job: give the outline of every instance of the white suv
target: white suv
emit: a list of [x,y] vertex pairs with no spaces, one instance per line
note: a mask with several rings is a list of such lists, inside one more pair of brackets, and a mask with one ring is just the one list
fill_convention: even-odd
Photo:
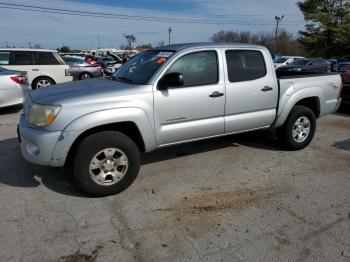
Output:
[[0,48],[0,66],[11,70],[26,71],[28,75],[28,80],[34,90],[35,89],[42,88],[50,85],[72,81],[72,77],[69,73],[69,67],[63,60],[55,50],[37,49],[11,48],[3,49],[5,48]]

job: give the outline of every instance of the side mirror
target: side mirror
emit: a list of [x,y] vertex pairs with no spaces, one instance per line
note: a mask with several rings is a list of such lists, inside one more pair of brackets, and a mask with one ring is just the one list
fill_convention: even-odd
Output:
[[175,73],[169,73],[163,76],[161,80],[158,83],[158,89],[161,90],[165,90],[170,87],[182,87],[184,84],[184,79],[182,74],[174,72]]

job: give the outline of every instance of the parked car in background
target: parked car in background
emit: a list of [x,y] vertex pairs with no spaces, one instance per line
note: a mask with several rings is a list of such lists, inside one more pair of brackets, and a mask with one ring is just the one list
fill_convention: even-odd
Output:
[[300,59],[304,59],[304,57],[296,56],[285,56],[281,57],[274,61],[274,65],[275,69],[276,69],[282,66],[288,65]]
[[338,72],[345,72],[350,70],[350,61],[348,62],[337,62],[336,66],[335,67],[335,71]]
[[85,61],[85,60],[64,56],[63,58],[66,64],[70,66],[69,71],[71,75],[72,75],[74,80],[82,80],[91,78],[102,77],[103,75],[102,67],[98,64],[91,64]]
[[79,53],[75,54],[77,53],[64,53],[66,54],[61,54],[62,57],[67,57],[79,59],[83,60],[90,64],[98,64],[98,62],[96,58],[94,56],[90,55],[83,54]]
[[78,186],[86,193],[96,196],[104,196],[119,193],[131,185],[138,175],[141,162],[141,152],[149,152],[162,147],[237,133],[270,128],[276,130],[279,141],[291,150],[299,150],[305,148],[313,139],[316,129],[316,119],[337,110],[341,101],[339,94],[342,80],[338,74],[311,75],[300,76],[296,71],[295,76],[279,77],[275,72],[271,56],[267,48],[261,46],[225,44],[180,44],[155,48],[141,53],[122,66],[111,80],[99,79],[92,79],[83,83],[77,82],[37,91],[26,97],[24,112],[20,117],[19,132],[22,153],[27,160],[39,164],[60,167],[70,165]]
[[123,60],[124,59],[120,56],[116,54],[112,53],[110,53],[109,56],[112,57],[112,58],[116,63],[121,64],[122,64]]
[[14,71],[10,70],[0,67],[0,108],[20,104],[23,102],[25,93],[30,89],[28,82],[27,72]]
[[112,65],[117,63],[115,61],[112,57],[108,56],[105,56],[107,57],[97,57],[97,60],[104,70],[108,65]]
[[110,76],[114,74],[123,64],[123,59],[118,55],[111,53],[110,52],[109,56],[112,57],[115,63],[106,65],[105,70],[104,68],[104,73],[108,76]]
[[37,89],[56,84],[72,81],[72,76],[69,75],[69,67],[59,55],[57,51],[53,50],[40,49],[8,48],[7,49],[1,48],[0,51],[0,66],[1,66],[10,70],[26,71],[28,76],[28,80],[33,89]]
[[[345,106],[350,107],[350,68],[349,66],[349,70],[348,70],[341,72],[341,74],[343,86],[341,94],[342,100],[342,104]],[[349,65],[350,66],[350,62]]]
[[291,63],[291,64],[284,66],[282,66],[276,69],[277,71],[292,72],[306,73],[323,74],[331,71],[331,63],[325,59],[321,58],[314,58],[312,59],[298,59]]

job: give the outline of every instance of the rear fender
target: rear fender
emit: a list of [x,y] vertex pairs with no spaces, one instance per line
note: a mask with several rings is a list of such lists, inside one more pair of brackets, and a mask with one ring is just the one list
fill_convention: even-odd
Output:
[[317,97],[320,103],[320,115],[323,115],[324,105],[323,107],[322,101],[324,101],[324,95],[322,89],[319,87],[312,87],[299,90],[294,92],[294,88],[295,87],[291,86],[280,99],[280,103],[279,108],[277,114],[277,119],[273,127],[277,128],[283,125],[291,111],[296,104],[303,99],[313,97]]

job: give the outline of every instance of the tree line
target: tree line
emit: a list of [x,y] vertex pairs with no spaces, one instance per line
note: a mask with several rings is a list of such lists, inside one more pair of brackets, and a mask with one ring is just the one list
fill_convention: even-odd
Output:
[[[213,42],[220,43],[243,43],[263,45],[269,49],[272,54],[274,50],[275,40],[275,35],[268,33],[253,33],[249,31],[233,32],[235,31],[221,31],[215,34],[209,39]],[[277,49],[279,54],[288,55],[290,56],[305,55],[305,52],[301,45],[298,41],[293,35],[294,34],[289,33],[284,29],[279,31],[277,39]]]
[[[277,43],[277,53],[285,55],[304,55],[316,57],[324,57],[329,58],[346,56],[350,56],[350,0],[304,0],[297,3],[304,16],[306,23],[305,30],[299,31],[299,35],[295,36],[283,29],[278,32]],[[211,36],[211,41],[221,43],[247,43],[265,45],[272,53],[274,49],[275,39],[273,34],[265,33],[252,33],[248,31],[241,32],[227,31],[221,31]]]

